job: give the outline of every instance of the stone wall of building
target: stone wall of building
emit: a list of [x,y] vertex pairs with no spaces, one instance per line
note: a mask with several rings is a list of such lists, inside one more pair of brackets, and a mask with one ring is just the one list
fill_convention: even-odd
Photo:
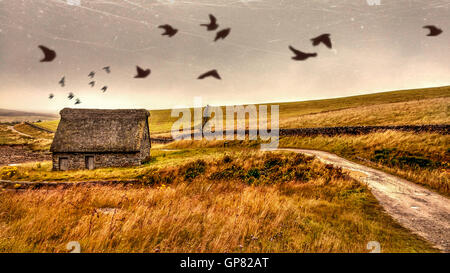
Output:
[[116,167],[137,166],[141,164],[140,153],[136,152],[137,153],[53,153],[52,159],[53,163],[53,170],[59,170],[59,158],[68,158],[68,170],[86,169],[86,156],[94,156],[94,168]]
[[144,134],[141,141],[140,154],[141,161],[142,160],[148,160],[150,156],[151,143],[150,138],[149,132],[148,125],[147,126],[144,130]]

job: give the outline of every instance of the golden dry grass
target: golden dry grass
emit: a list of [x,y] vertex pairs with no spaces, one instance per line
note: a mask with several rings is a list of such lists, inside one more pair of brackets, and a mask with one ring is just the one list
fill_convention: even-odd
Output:
[[14,129],[19,132],[26,135],[30,136],[30,140],[28,144],[31,150],[36,151],[48,151],[51,145],[53,138],[54,135],[32,127],[26,124],[22,123],[14,126]]
[[24,134],[26,134],[32,136],[33,138],[52,139],[53,139],[53,134],[49,133],[43,131],[30,126],[24,123],[21,123],[14,126],[14,129]]
[[[450,86],[385,92],[340,98],[295,102],[265,103],[269,105],[279,105],[280,128],[310,127],[333,126],[366,125],[422,124],[449,123],[448,108],[450,93]],[[150,110],[149,126],[152,136],[170,136],[171,126],[178,118],[171,117],[171,109]],[[59,120],[40,122],[36,124],[45,128],[56,131]],[[221,109],[225,112],[225,107]]]
[[5,124],[0,124],[0,145],[24,145],[28,144],[32,142],[32,138],[28,137],[18,134],[9,128],[13,125]]
[[29,190],[21,192],[0,192],[0,252],[67,252],[65,246],[70,241],[79,241],[82,252],[367,252],[366,243],[374,240],[381,242],[382,252],[437,252],[430,245],[401,227],[385,214],[365,186],[350,180],[332,180],[326,183],[320,179],[303,183],[289,183],[261,186],[250,186],[234,181],[217,182],[201,179],[189,183],[185,182],[167,186],[143,187],[121,186],[82,186],[70,189],[40,190]]
[[[450,136],[431,133],[422,133],[418,134],[407,132],[388,131],[356,136],[351,136],[347,135],[330,137],[325,136],[303,137],[288,137],[280,139],[280,147],[286,147],[312,149],[328,151],[363,164],[378,168],[399,176],[411,181],[427,187],[448,196],[450,195],[450,163],[449,150]],[[423,159],[431,161],[431,166],[422,166],[415,164],[410,165],[402,163],[406,159],[419,160]],[[379,158],[380,151],[386,151],[394,155],[384,160]]]
[[324,127],[341,126],[378,125],[398,125],[445,124],[450,124],[450,117],[448,108],[450,104],[450,97],[439,98],[423,100],[382,104],[352,108],[341,110],[315,114],[303,115],[296,117],[284,119],[280,120],[280,128]]
[[[331,152],[343,157],[399,176],[450,197],[450,161],[449,150],[450,136],[433,133],[421,133],[401,132],[388,130],[383,132],[378,132],[362,135],[325,136],[321,135],[307,137],[301,136],[281,137],[279,146],[285,148],[298,148],[320,150]],[[242,147],[256,149],[260,147],[260,141],[209,141],[205,140],[199,141],[184,140],[171,143],[164,147],[172,149],[202,149],[206,148],[235,149]],[[379,159],[380,151],[390,152],[391,156]],[[422,161],[428,162],[429,166],[421,166]]]

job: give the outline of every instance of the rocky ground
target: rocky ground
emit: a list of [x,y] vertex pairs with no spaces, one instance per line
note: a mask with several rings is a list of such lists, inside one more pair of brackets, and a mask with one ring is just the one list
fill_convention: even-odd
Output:
[[0,145],[0,166],[30,162],[51,160],[51,154],[48,152],[35,152],[31,150],[25,145]]

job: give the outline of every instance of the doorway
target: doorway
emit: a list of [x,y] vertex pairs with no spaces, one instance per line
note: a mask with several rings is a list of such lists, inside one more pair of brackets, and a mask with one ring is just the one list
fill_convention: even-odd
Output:
[[94,169],[94,156],[85,156],[85,163],[86,169],[90,170]]
[[60,157],[59,160],[59,170],[64,171],[68,170],[68,164],[69,166],[68,158],[66,157]]

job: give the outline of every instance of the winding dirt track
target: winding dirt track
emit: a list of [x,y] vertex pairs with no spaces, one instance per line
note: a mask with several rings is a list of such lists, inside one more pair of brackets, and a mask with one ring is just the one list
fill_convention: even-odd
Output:
[[385,210],[396,220],[403,226],[426,239],[436,247],[445,252],[450,252],[450,203],[449,199],[436,193],[408,181],[381,171],[352,162],[327,152],[313,150],[295,149],[284,149],[280,148],[279,151],[288,151],[315,156],[324,163],[333,165],[349,171],[351,176],[358,180],[366,183]]
[[33,136],[23,133],[15,129],[14,126],[7,126],[7,128],[15,133],[26,137],[33,138]]

